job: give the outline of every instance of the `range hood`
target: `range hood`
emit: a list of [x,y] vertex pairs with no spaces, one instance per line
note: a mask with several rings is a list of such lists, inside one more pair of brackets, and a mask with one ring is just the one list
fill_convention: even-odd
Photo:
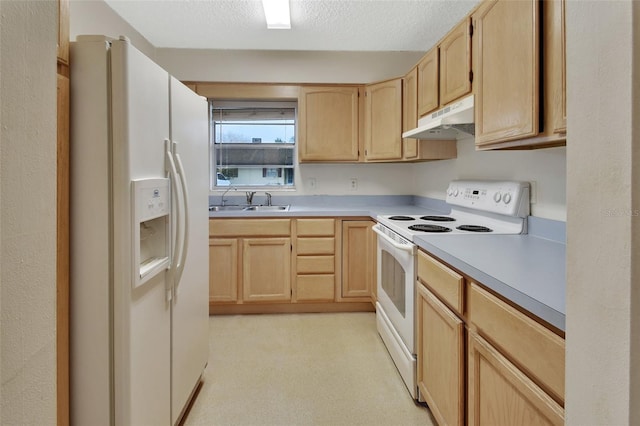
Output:
[[418,120],[418,127],[402,134],[403,138],[425,139],[446,140],[454,140],[475,134],[474,113],[474,95],[470,95],[466,97],[430,114],[423,117]]

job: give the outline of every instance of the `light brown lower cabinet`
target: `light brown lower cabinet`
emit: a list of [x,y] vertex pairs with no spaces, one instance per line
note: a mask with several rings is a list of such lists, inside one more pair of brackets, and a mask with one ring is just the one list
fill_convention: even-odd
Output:
[[418,385],[421,395],[427,403],[432,414],[440,425],[462,425],[464,421],[464,361],[465,357],[464,348],[464,322],[424,286],[417,283],[417,354],[418,358],[417,373]]
[[243,298],[244,302],[283,301],[291,301],[291,238],[244,238],[243,243],[243,255],[242,278]]
[[238,299],[238,254],[238,240],[229,238],[210,238],[209,243],[209,301],[216,303],[235,303]]
[[364,301],[371,300],[375,285],[375,249],[377,240],[374,236],[372,229],[371,229],[375,222],[367,220],[344,220],[342,224],[342,298],[356,299],[360,299]]
[[470,330],[468,345],[468,424],[475,426],[485,425],[500,426],[525,425],[564,425],[564,411],[562,407],[532,381],[520,370],[484,339]]
[[330,217],[319,217],[288,218],[231,218],[209,219],[209,305],[211,314],[230,313],[372,311],[374,306],[375,258],[376,239],[372,230],[373,221],[356,218],[343,219]]
[[[291,297],[290,259],[291,255],[291,239],[287,238],[210,238],[209,247],[209,265],[210,269],[209,292],[209,301],[215,303],[238,303],[239,287],[242,291],[241,298],[243,302],[260,302],[289,301]],[[240,276],[243,282],[240,286]],[[241,261],[242,268],[238,269]]]
[[296,278],[294,296],[296,302],[329,302],[335,299],[336,245],[336,220],[332,218],[303,218],[296,220],[296,240],[295,244],[296,254]]

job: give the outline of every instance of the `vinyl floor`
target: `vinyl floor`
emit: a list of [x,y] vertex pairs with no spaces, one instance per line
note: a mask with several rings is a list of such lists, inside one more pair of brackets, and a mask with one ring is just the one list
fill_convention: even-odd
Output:
[[325,313],[319,314],[238,315],[210,317],[210,357],[200,392],[184,422],[185,426],[200,425],[231,425],[235,426],[256,425],[338,425],[430,426],[436,424],[425,405],[414,403],[376,330],[375,313]]

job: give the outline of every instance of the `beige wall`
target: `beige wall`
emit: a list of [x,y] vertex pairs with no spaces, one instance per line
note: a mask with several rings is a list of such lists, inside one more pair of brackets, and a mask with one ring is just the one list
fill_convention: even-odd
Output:
[[230,82],[335,83],[369,83],[404,76],[419,60],[425,52],[338,52],[314,51],[219,50],[157,49],[157,62],[180,80]]
[[56,420],[55,306],[56,294],[56,198],[56,1],[1,1],[0,26],[0,90],[1,94],[0,155],[0,231],[2,236],[0,250],[0,318],[1,340],[0,375],[1,425],[52,425]]
[[117,38],[122,35],[127,36],[136,48],[141,51],[150,58],[155,59],[156,53],[155,47],[150,43],[136,30],[125,21],[112,9],[102,0],[70,0],[70,40],[75,40],[77,35],[89,34],[98,35],[105,35],[113,38]]
[[[613,2],[567,2],[567,81],[568,85],[567,208],[567,306],[566,409],[568,425],[623,425],[640,423],[638,392],[640,388],[639,312],[640,308],[638,269],[640,262],[640,244],[638,232],[640,218],[638,169],[640,158],[640,93],[638,81],[640,47],[637,31],[640,26],[638,2],[626,0]],[[632,42],[634,29],[637,43]]]
[[413,177],[414,185],[414,194],[433,198],[444,199],[448,182],[455,179],[467,179],[472,178],[535,181],[537,202],[531,205],[531,213],[535,216],[562,221],[566,221],[566,151],[564,147],[525,151],[475,151],[474,138],[468,137],[457,142],[458,158],[450,160],[415,164]]

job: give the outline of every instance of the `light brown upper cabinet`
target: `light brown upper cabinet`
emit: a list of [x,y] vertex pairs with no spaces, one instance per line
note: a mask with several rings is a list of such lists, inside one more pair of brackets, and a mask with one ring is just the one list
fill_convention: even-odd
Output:
[[359,88],[354,86],[320,86],[316,87],[306,86],[300,88],[298,108],[298,149],[300,162],[357,162],[359,158]]
[[566,53],[565,48],[566,44],[565,27],[565,0],[544,0],[543,5],[543,21],[546,29],[543,34],[545,71],[544,78],[546,90],[545,105],[545,122],[552,123],[552,133],[566,133]]
[[470,17],[462,20],[442,41],[439,46],[439,68],[440,72],[439,81],[440,106],[444,106],[453,101],[471,92],[472,85],[471,66],[471,22]]
[[365,134],[365,161],[402,160],[402,79],[400,78],[365,86],[365,116],[364,120]]
[[439,107],[439,62],[438,49],[436,45],[421,60],[417,65],[418,75],[418,90],[417,94],[418,102],[418,116],[423,116]]
[[[417,113],[418,73],[417,65],[405,76],[402,82],[402,118],[403,123],[402,130],[403,132],[411,130],[417,127],[418,111]],[[409,160],[416,158],[418,153],[417,144],[417,140],[410,138],[403,138],[403,158]]]
[[519,1],[495,0],[485,2],[473,16],[475,29],[474,34],[474,65],[476,81],[475,94],[476,145],[481,145],[536,136],[539,130],[539,104],[538,100],[539,86],[539,23],[540,13],[539,2],[535,0]]
[[564,0],[522,1],[486,0],[473,15],[474,29],[473,56],[475,93],[476,143],[477,149],[536,148],[562,145],[566,144],[566,110],[565,35]]

